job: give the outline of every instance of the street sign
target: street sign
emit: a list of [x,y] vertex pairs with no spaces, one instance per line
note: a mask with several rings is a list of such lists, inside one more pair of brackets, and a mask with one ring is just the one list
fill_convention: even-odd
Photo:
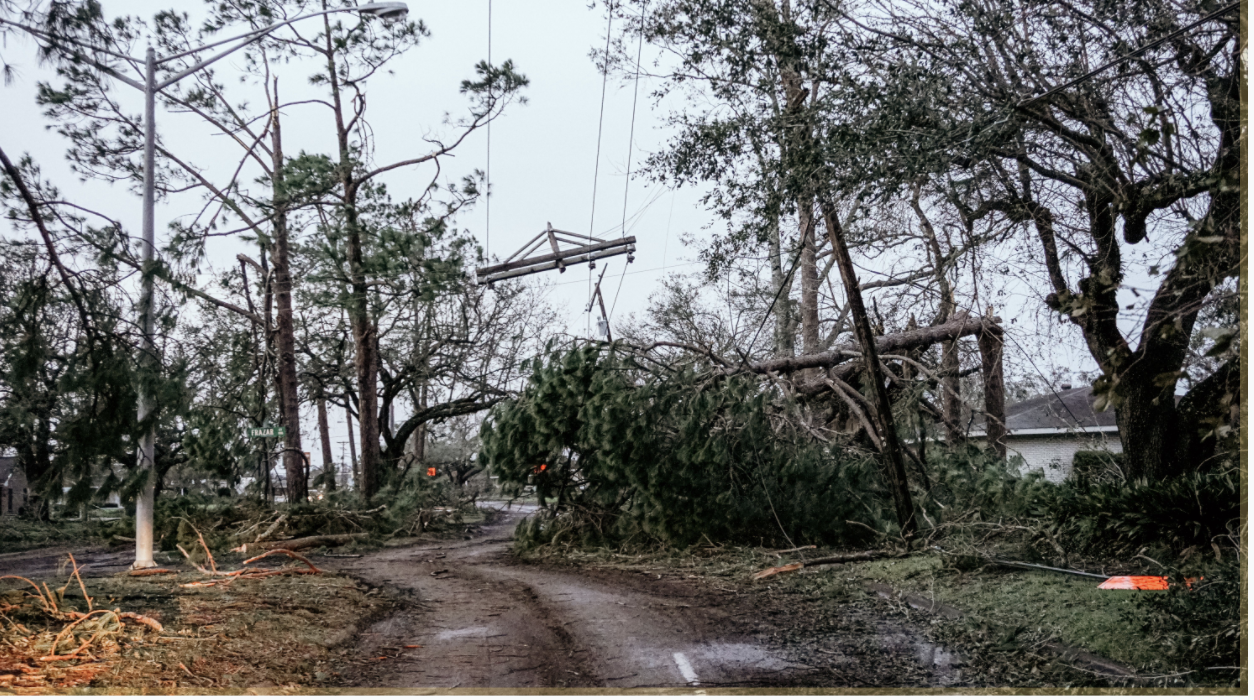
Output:
[[286,436],[286,428],[281,426],[267,426],[256,428],[247,428],[247,437],[252,438],[278,438]]

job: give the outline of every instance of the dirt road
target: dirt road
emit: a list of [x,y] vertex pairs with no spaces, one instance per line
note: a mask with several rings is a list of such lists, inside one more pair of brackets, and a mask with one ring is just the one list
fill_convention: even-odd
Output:
[[812,619],[789,602],[754,593],[718,590],[707,584],[664,574],[532,565],[510,554],[509,537],[522,511],[516,508],[463,542],[387,550],[351,560],[337,560],[336,567],[374,585],[397,588],[410,601],[396,613],[363,631],[342,673],[347,685],[358,687],[439,688],[766,686],[813,687],[857,687],[945,686],[962,683],[957,657],[928,643],[919,632],[856,605],[833,619]]

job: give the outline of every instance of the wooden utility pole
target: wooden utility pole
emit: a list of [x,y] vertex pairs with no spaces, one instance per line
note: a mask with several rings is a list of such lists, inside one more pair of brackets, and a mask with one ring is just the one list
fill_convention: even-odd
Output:
[[872,385],[872,404],[875,410],[876,426],[880,432],[881,448],[885,461],[886,479],[893,497],[897,518],[903,538],[911,540],[917,528],[912,501],[909,493],[902,448],[892,415],[892,409],[881,368],[874,334],[871,328],[859,285],[842,229],[833,204],[826,196],[819,196],[819,203],[853,318],[856,337],[860,346],[865,370]]
[[607,266],[599,276],[593,292],[593,297],[586,308],[586,312],[590,312],[594,301],[598,303],[605,326],[605,330],[607,341],[613,343],[612,334],[609,325],[608,315],[605,308],[601,287],[601,283],[605,274],[608,270]]

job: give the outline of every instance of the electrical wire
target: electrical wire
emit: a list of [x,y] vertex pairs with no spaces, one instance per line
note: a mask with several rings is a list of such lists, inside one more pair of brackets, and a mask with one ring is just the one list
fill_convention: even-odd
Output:
[[[637,112],[638,92],[640,73],[640,64],[642,55],[645,15],[646,9],[642,8],[640,23],[640,36],[638,44],[637,61],[633,87],[633,100],[629,136],[626,178],[624,192],[622,214],[622,235],[626,236],[626,228],[629,188],[630,190],[632,157],[634,148],[634,128]],[[605,319],[608,327],[610,319],[613,315],[629,262],[625,262],[623,272],[610,309],[609,316]]]
[[638,46],[636,70],[633,83],[633,97],[628,148],[626,176],[624,191],[622,215],[622,225],[625,234],[629,188],[630,190],[632,158],[634,147],[634,127],[636,119],[640,70],[640,63],[642,55],[645,14],[646,10],[642,8],[640,34]]
[[[592,234],[594,230],[597,188],[599,177],[599,167],[603,130],[604,110],[607,91],[609,64],[609,53],[611,44],[612,30],[613,8],[609,7],[606,12],[608,16],[607,23],[606,44],[604,57],[603,80],[599,113],[596,151],[588,241],[588,246],[592,245]],[[592,293],[592,269],[590,265],[588,269],[587,287],[589,298]],[[586,331],[590,336],[590,309],[586,314]]]
[[[491,189],[492,185],[491,174],[492,119],[489,119],[486,126],[486,166],[485,170],[486,186],[485,209],[486,213],[485,242],[485,255],[490,262],[491,195]],[[487,59],[490,67],[492,64],[492,0],[488,0],[487,45]]]

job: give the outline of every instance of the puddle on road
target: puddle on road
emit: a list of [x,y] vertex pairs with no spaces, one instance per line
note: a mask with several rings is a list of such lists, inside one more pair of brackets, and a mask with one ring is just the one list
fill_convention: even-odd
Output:
[[694,662],[698,669],[711,666],[727,671],[750,669],[769,671],[777,671],[789,668],[791,664],[775,656],[760,646],[746,643],[715,643],[685,650],[687,654]]
[[435,636],[435,640],[440,641],[465,637],[484,636],[491,630],[486,626],[476,626],[458,629],[442,631]]

